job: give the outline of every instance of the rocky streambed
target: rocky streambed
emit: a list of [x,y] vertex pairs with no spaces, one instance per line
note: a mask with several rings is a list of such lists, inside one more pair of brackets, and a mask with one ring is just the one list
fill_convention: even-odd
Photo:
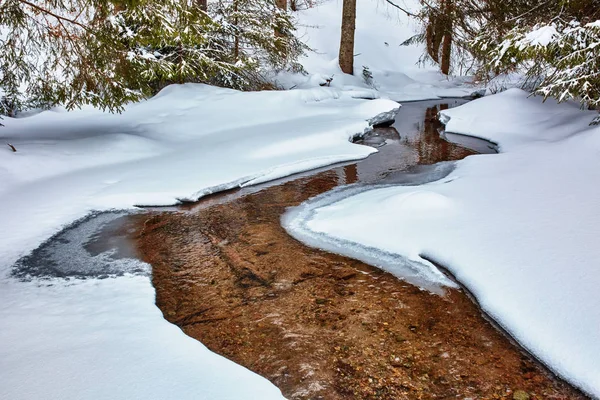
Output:
[[554,376],[487,321],[465,292],[459,289],[445,289],[443,295],[435,294],[361,262],[308,247],[290,237],[280,225],[280,218],[287,208],[341,185],[354,184],[408,183],[429,165],[458,160],[478,152],[493,152],[488,143],[470,138],[454,138],[461,146],[441,139],[436,114],[442,105],[431,102],[405,104],[392,128],[379,128],[362,140],[363,144],[378,147],[380,151],[366,160],[312,172],[259,186],[213,195],[193,204],[136,215],[108,230],[107,236],[119,236],[119,230],[133,242],[138,257],[152,265],[152,278],[156,291],[156,303],[168,320],[212,350],[268,378],[290,399],[412,399],[455,398],[492,399],[496,398],[531,399],[578,399],[584,396]]

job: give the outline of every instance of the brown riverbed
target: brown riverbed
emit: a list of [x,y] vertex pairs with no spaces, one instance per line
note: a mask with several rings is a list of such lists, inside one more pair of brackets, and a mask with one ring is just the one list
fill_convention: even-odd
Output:
[[424,118],[425,106],[414,105],[398,117],[406,119],[397,126],[401,136],[393,129],[380,130],[366,141],[374,146],[387,141],[380,153],[362,162],[338,167],[275,184],[212,196],[194,205],[134,217],[137,249],[141,258],[151,264],[157,304],[167,320],[181,327],[186,334],[199,340],[212,350],[271,380],[289,399],[492,399],[496,398],[535,399],[575,399],[586,398],[533,360],[484,318],[478,308],[462,290],[448,290],[441,296],[422,290],[378,269],[361,262],[307,247],[288,236],[280,225],[280,217],[287,208],[340,185],[358,182],[374,183],[414,166],[464,158],[474,151],[440,140],[435,121],[436,109],[430,107]]

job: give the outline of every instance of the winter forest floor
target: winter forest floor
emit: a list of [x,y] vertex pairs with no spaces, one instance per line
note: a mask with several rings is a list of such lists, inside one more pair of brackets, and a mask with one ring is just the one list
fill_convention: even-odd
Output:
[[[134,216],[120,228],[133,243],[139,256],[153,267],[153,281],[157,294],[157,304],[167,319],[214,351],[268,378],[290,399],[444,398],[448,397],[499,398],[528,395],[533,399],[582,399],[586,397],[564,383],[522,351],[483,317],[480,310],[461,289],[447,288],[442,296],[421,289],[362,262],[307,247],[293,239],[282,228],[279,221],[286,208],[341,185],[374,183],[401,177],[410,167],[460,159],[474,152],[439,138],[436,106],[425,110],[425,105],[411,104],[401,111],[402,129],[414,129],[399,135],[393,128],[380,128],[365,141],[378,147],[384,139],[388,143],[380,152],[357,164],[349,164],[245,193],[241,192],[213,196],[176,210]],[[423,123],[411,125],[412,119],[422,115]],[[105,236],[115,235],[112,227]]]

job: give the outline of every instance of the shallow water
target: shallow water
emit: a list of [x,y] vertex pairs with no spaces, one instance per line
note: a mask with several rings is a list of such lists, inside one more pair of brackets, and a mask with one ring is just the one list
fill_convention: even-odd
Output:
[[[280,224],[280,217],[288,209],[317,196],[336,191],[370,188],[375,185],[418,184],[442,178],[453,170],[453,162],[476,152],[441,139],[436,116],[439,102],[409,103],[401,109],[394,127],[378,129],[360,141],[380,151],[364,160],[297,175],[256,187],[246,188],[208,197],[198,202],[148,216],[138,237],[138,249],[144,260],[152,265],[157,304],[167,319],[216,352],[270,379],[288,398],[309,399],[345,399],[368,398],[406,399],[425,398],[503,398],[520,389],[544,398],[555,396],[573,398],[579,396],[533,361],[482,317],[478,308],[461,290],[449,288],[442,296],[409,284],[407,279],[423,286],[429,282],[411,269],[398,269],[396,277],[361,261],[306,246],[290,237]],[[461,136],[463,143],[489,153],[494,152],[493,144]]]

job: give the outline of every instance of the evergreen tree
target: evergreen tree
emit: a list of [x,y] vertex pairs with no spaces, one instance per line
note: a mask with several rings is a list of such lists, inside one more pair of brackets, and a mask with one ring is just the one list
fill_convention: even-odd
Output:
[[[259,62],[265,60],[269,66],[283,68],[289,65],[303,50],[291,33],[293,26],[289,16],[283,9],[269,15],[270,34],[254,28],[266,21],[268,12],[276,9],[272,0],[239,0],[243,6],[235,17],[224,13],[208,14],[201,0],[102,0],[3,0],[0,4],[0,88],[4,93],[0,113],[27,107],[46,107],[61,103],[70,109],[86,103],[113,111],[119,111],[124,103],[138,100],[154,93],[164,85],[173,82],[204,82],[245,89],[254,87],[259,77]],[[231,35],[241,37],[244,48],[239,54],[232,50]],[[273,23],[286,35],[275,39]],[[243,13],[257,10],[256,20],[248,22],[251,18]],[[227,22],[237,17],[242,22],[236,25]],[[253,3],[254,8],[245,6],[247,2]]]
[[287,68],[299,71],[303,69],[295,61],[307,48],[301,41],[294,36],[294,26],[292,18],[286,8],[281,6],[281,0],[219,0],[209,4],[209,12],[221,27],[216,36],[225,43],[228,50],[228,58],[253,67],[247,68],[245,77],[249,83],[254,83],[253,88],[259,88],[264,81],[260,74],[266,70],[281,70]]
[[484,67],[486,71],[503,72],[517,70],[525,70],[536,91],[546,97],[552,96],[561,101],[573,98],[590,107],[600,107],[600,8],[595,0],[586,0],[572,1],[565,0],[550,4],[540,1],[528,5],[527,12],[518,18],[513,17],[511,26],[503,32],[483,31],[474,40],[474,49],[486,61]]
[[[404,44],[425,43],[427,58],[440,65],[442,72],[449,73],[451,60],[455,65],[466,66],[484,80],[505,72],[525,72],[528,78],[525,84],[527,88],[545,96],[553,96],[560,100],[575,98],[590,107],[600,107],[600,5],[597,0],[421,0],[422,10],[415,16],[423,22],[423,32],[407,40]],[[404,11],[391,0],[386,1]]]

